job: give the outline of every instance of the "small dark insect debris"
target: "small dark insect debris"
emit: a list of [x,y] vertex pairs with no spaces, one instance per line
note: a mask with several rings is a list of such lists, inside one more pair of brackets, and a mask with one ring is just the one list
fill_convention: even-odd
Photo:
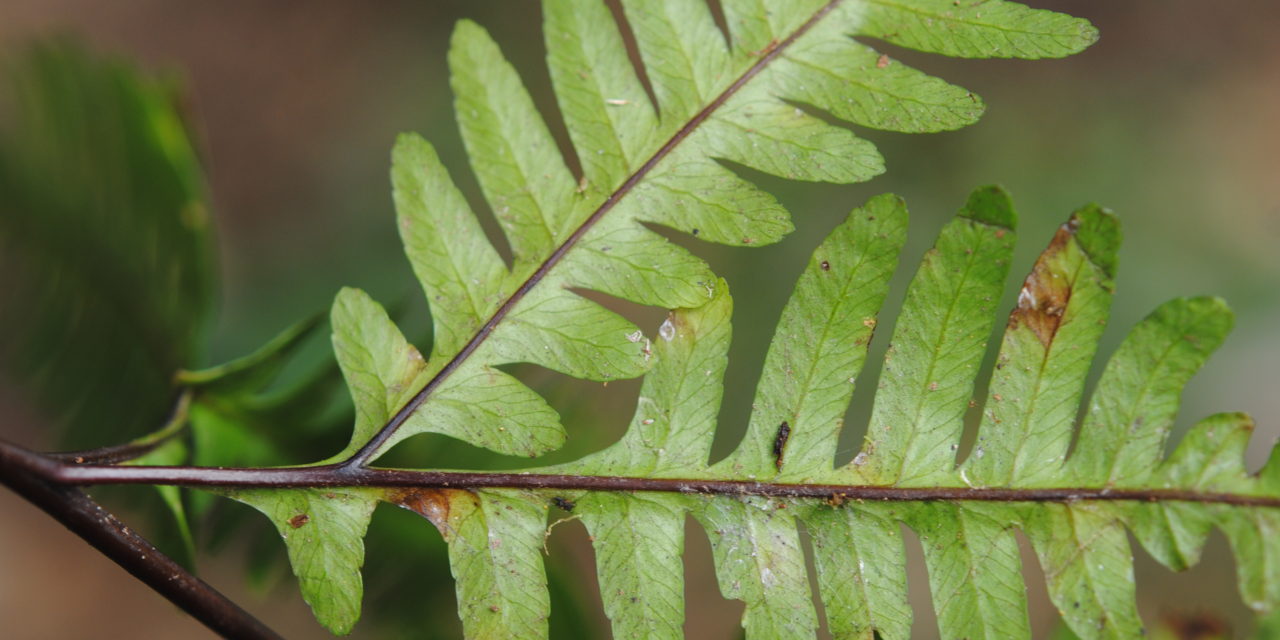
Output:
[[784,421],[780,424],[773,447],[773,454],[775,458],[775,464],[778,470],[781,470],[783,463],[783,455],[785,447],[791,431],[788,422]]
[[296,529],[301,527],[309,522],[309,516],[303,512],[289,519],[288,523],[292,528]]
[[691,231],[692,235],[697,236],[699,235],[700,231],[698,228],[693,228]]
[[830,269],[830,264],[827,260],[823,260],[820,264],[821,269],[824,271],[829,271]]
[[552,498],[552,503],[559,508],[568,512],[572,512],[576,505],[574,502],[558,496]]

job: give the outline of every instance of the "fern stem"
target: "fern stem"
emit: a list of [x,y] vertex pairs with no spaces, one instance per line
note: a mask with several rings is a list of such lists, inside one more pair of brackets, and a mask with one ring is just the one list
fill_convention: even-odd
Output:
[[49,476],[49,471],[71,466],[0,440],[0,481],[28,501],[40,508],[111,560],[215,632],[225,637],[274,639],[281,637],[259,620],[160,551],[79,489],[59,482]]
[[47,457],[63,462],[79,464],[100,464],[105,465],[118,464],[142,457],[179,435],[186,428],[189,409],[194,393],[190,388],[186,388],[178,393],[177,398],[163,427],[154,433],[123,444],[107,446],[93,449],[66,452],[46,453]]
[[89,465],[70,465],[0,441],[0,460],[22,459],[22,466],[47,481],[65,485],[153,484],[198,487],[279,488],[356,487],[398,487],[471,489],[492,488],[536,489],[576,491],[620,491],[791,498],[820,498],[837,504],[849,501],[965,501],[998,502],[1169,501],[1221,504],[1252,507],[1280,507],[1280,497],[1176,489],[1063,487],[1037,488],[903,487],[863,485],[793,484],[730,480],[568,475],[509,472],[504,473],[366,468],[353,468],[341,465],[282,468],[233,468]]

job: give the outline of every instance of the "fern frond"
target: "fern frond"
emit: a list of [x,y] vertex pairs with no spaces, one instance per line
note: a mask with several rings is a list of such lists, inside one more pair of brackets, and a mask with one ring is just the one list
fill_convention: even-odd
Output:
[[[388,407],[401,407],[476,386],[466,383],[506,362],[532,362],[580,378],[603,380],[640,376],[652,363],[636,326],[567,290],[590,289],[642,304],[676,308],[700,306],[712,296],[715,279],[703,262],[639,223],[665,225],[713,242],[751,246],[776,242],[792,228],[788,215],[773,198],[720,165],[724,159],[792,179],[849,182],[864,180],[882,172],[882,161],[870,143],[793,105],[801,102],[862,126],[918,133],[955,128],[976,120],[982,107],[970,93],[890,61],[849,37],[895,24],[918,30],[902,7],[864,2],[724,3],[729,35],[720,33],[705,2],[624,2],[625,14],[652,87],[653,102],[628,58],[619,28],[604,4],[563,0],[545,4],[545,33],[552,80],[583,175],[576,181],[514,70],[481,27],[462,21],[454,32],[449,57],[459,125],[481,188],[511,246],[515,262],[508,268],[492,247],[430,146],[414,136],[404,136],[396,146],[393,176],[401,230],[411,262],[430,302],[436,332],[431,355],[418,363],[409,351],[399,390],[417,395],[388,398]],[[1003,15],[984,25],[966,23],[957,13],[942,40],[970,38],[967,55],[1067,55],[1090,44],[1096,36],[1087,22],[1010,3],[993,3]],[[348,452],[367,462],[414,432],[440,431],[507,454],[536,455],[557,447],[559,440],[541,438],[499,445],[466,437],[459,422],[408,418],[358,424]],[[1021,29],[1017,51],[994,39],[978,50],[983,28]],[[524,392],[536,418],[510,421],[509,431],[547,426],[532,394]],[[366,370],[353,361],[343,361],[350,378]],[[347,291],[335,305],[339,312],[353,304]],[[906,7],[933,10],[931,2]],[[921,40],[909,46],[937,48]]]
[[[813,637],[820,625],[812,594],[815,587],[834,637],[909,638],[913,615],[908,603],[903,524],[920,535],[942,636],[989,638],[1030,637],[1016,530],[1026,533],[1044,571],[1050,597],[1073,632],[1084,638],[1134,638],[1144,634],[1136,607],[1128,531],[1171,570],[1193,565],[1212,527],[1224,531],[1239,559],[1241,594],[1260,613],[1280,606],[1280,566],[1268,538],[1280,525],[1280,465],[1273,459],[1258,475],[1247,474],[1242,461],[1253,424],[1242,414],[1213,415],[1193,428],[1167,459],[1162,454],[1182,388],[1230,329],[1231,313],[1216,298],[1177,299],[1161,307],[1133,329],[1103,371],[1075,445],[1068,455],[1084,383],[1109,306],[1120,234],[1115,218],[1095,205],[1080,209],[1059,229],[1028,275],[1007,324],[974,450],[959,461],[960,436],[1013,244],[1016,214],[1002,190],[983,187],[943,231],[913,280],[886,359],[863,451],[844,467],[833,467],[837,437],[904,237],[907,213],[900,199],[883,195],[854,210],[814,253],[781,318],[760,382],[747,435],[734,453],[716,465],[708,462],[726,371],[732,306],[727,284],[719,280],[709,303],[671,312],[652,347],[655,365],[645,378],[631,425],[619,443],[581,460],[480,483],[482,474],[454,474],[445,485],[281,492],[316,502],[274,509],[304,579],[325,574],[313,568],[330,548],[357,549],[362,531],[349,523],[377,499],[415,510],[435,524],[447,541],[467,637],[545,637],[548,600],[541,556],[549,504],[567,506],[586,526],[595,549],[601,594],[616,637],[681,637],[683,621],[682,541],[686,516],[695,516],[710,537],[722,593],[747,604],[742,623],[751,638]],[[809,584],[802,531],[808,532],[817,581]],[[280,495],[238,494],[263,506]]]
[[[332,310],[335,350],[357,406],[351,444],[325,463],[347,469],[366,466],[403,439],[421,433],[445,434],[503,454],[535,457],[560,447],[566,436],[556,414],[542,398],[496,366],[516,362],[534,363],[578,378],[603,381],[640,376],[663,360],[667,333],[648,337],[632,323],[571,291],[586,288],[645,305],[727,312],[727,292],[704,262],[645,226],[656,224],[722,244],[756,246],[776,242],[792,229],[788,213],[772,197],[721,164],[724,160],[790,179],[846,183],[870,179],[884,169],[873,145],[809,112],[814,109],[859,126],[904,133],[950,130],[975,122],[984,106],[973,94],[900,64],[852,38],[861,35],[951,56],[1032,58],[1069,55],[1093,43],[1097,32],[1085,21],[1000,0],[980,3],[986,11],[929,0],[847,0],[784,2],[725,0],[723,33],[702,0],[623,2],[625,19],[618,22],[603,3],[557,0],[544,3],[544,31],[554,92],[583,175],[574,177],[514,69],[480,26],[462,21],[453,34],[449,58],[458,122],[480,188],[513,251],[511,265],[500,257],[430,144],[413,134],[400,137],[393,154],[393,180],[399,225],[408,257],[429,301],[435,331],[429,354],[419,353],[374,301],[358,290],[341,291]],[[496,490],[432,494],[428,509],[447,536],[462,599],[478,608],[464,616],[469,635],[544,633],[548,613],[541,562],[543,496]],[[269,515],[285,538],[306,598],[326,626],[341,634],[354,625],[361,588],[359,546],[376,500],[420,505],[422,496],[348,487],[344,490],[227,491]],[[767,442],[706,475],[747,473],[788,481],[821,474],[835,427],[796,430],[787,466],[769,461]],[[839,312],[875,316],[906,222],[895,213],[872,229],[850,228],[850,234],[875,240],[882,252],[840,286],[858,296]],[[775,412],[824,417],[848,399],[849,382],[813,391],[811,400],[796,400],[787,380],[777,380]],[[870,325],[848,331],[831,317],[828,350],[797,363],[814,371],[861,362],[863,351],[840,343],[846,337],[869,340]],[[671,435],[689,448],[651,462],[650,474],[702,467],[711,438],[670,422]],[[683,503],[658,498],[637,508],[637,518],[683,513]],[[623,30],[636,39],[640,70],[628,59]],[[776,429],[764,415],[752,425],[752,437]],[[335,545],[349,549],[320,559],[317,549]],[[815,282],[815,300],[830,294]]]
[[[1263,613],[1280,605],[1280,572],[1264,542],[1280,516],[1280,474],[1274,461],[1258,476],[1247,475],[1242,460],[1252,424],[1238,413],[1214,416],[1197,425],[1168,460],[1161,456],[1182,387],[1229,330],[1231,314],[1217,299],[1175,299],[1139,324],[1107,365],[1073,454],[1067,456],[1084,381],[1107,312],[1119,235],[1114,217],[1095,206],[1082,209],[1062,226],[1029,275],[1008,323],[974,452],[957,465],[961,430],[1013,240],[1014,211],[1002,191],[979,189],[940,237],[913,281],[890,348],[863,450],[846,468],[832,468],[839,428],[897,249],[906,210],[893,197],[878,197],[859,209],[815,252],[786,309],[767,358],[746,439],[724,462],[707,466],[704,445],[710,443],[727,346],[728,295],[699,309],[673,312],[671,342],[660,342],[662,359],[645,380],[635,418],[624,440],[598,454],[544,473],[679,478],[660,493],[555,493],[575,503],[596,547],[601,593],[617,637],[680,637],[682,530],[686,512],[700,520],[711,541],[723,594],[746,602],[743,626],[752,638],[813,637],[819,625],[810,594],[816,585],[834,637],[910,637],[902,523],[921,536],[942,637],[999,638],[1030,636],[1016,530],[1024,531],[1041,561],[1051,598],[1072,630],[1082,637],[1139,637],[1144,631],[1135,608],[1129,530],[1166,566],[1180,570],[1193,563],[1213,526],[1225,531],[1241,562],[1240,589],[1248,605]],[[801,527],[810,535],[818,584],[807,579]]]

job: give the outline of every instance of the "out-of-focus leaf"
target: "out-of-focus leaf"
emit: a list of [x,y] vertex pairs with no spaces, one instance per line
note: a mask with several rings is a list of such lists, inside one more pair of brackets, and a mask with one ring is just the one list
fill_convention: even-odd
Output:
[[174,371],[195,361],[200,330],[213,301],[215,271],[202,173],[180,114],[176,87],[115,60],[99,60],[74,44],[59,42],[37,46],[5,64],[3,97],[10,118],[0,124],[0,330],[8,337],[0,348],[0,359],[16,380],[36,393],[51,416],[68,429],[67,440],[77,446],[95,446],[135,436],[161,421],[168,408]]
[[219,365],[197,370],[182,370],[177,373],[176,380],[179,384],[222,393],[254,390],[263,387],[278,374],[298,347],[322,325],[323,314],[316,314],[289,327],[274,337],[267,343],[250,354]]

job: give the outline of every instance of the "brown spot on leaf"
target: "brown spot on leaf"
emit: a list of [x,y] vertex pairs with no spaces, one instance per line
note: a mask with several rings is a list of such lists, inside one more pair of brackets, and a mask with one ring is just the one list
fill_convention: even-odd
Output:
[[452,500],[462,494],[468,494],[469,492],[457,489],[416,488],[395,489],[386,496],[388,501],[415,512],[427,519],[443,534],[447,534],[449,528],[448,523],[451,508]]
[[876,68],[884,68],[888,66],[890,59],[888,55],[883,54],[877,59]]
[[1064,250],[1076,232],[1078,221],[1074,218],[1060,227],[1046,249],[1037,260],[1031,272],[1027,277],[1019,294],[1016,308],[1011,312],[1008,325],[1011,330],[1023,326],[1031,330],[1045,348],[1049,347],[1055,337],[1072,293],[1072,284],[1063,273],[1055,271],[1052,264],[1057,256]]
[[310,519],[308,515],[304,513],[301,513],[294,516],[288,520],[288,523],[292,528],[297,529],[308,523]]
[[827,260],[823,260],[820,264],[820,268],[824,271],[829,271],[830,269],[830,264]]

